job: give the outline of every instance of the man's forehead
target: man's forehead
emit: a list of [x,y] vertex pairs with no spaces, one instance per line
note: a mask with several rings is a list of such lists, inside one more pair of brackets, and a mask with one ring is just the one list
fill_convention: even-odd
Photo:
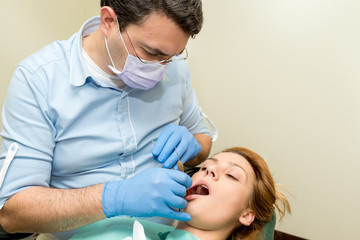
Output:
[[125,28],[131,36],[131,40],[136,41],[140,46],[153,51],[159,53],[159,55],[170,56],[179,54],[184,50],[189,39],[190,35],[184,32],[175,22],[163,15],[154,13],[149,15],[141,24],[130,24]]

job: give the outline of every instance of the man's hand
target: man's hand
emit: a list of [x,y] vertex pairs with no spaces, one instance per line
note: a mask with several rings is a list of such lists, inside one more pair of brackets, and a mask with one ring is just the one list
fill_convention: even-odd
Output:
[[154,159],[164,164],[164,168],[169,168],[174,167],[179,159],[180,159],[183,164],[187,161],[196,157],[199,153],[201,149],[200,145],[193,135],[190,133],[186,127],[177,125],[171,123],[164,128],[156,142],[152,152]]
[[112,217],[122,215],[127,215],[137,217],[150,217],[157,216],[174,219],[182,221],[187,221],[191,219],[189,214],[172,209],[182,209],[187,206],[187,202],[184,198],[187,189],[191,186],[192,182],[191,178],[186,174],[182,172],[161,168],[155,168],[151,169],[147,169],[128,179],[120,181],[107,182],[104,187],[102,200],[104,213],[108,217]]

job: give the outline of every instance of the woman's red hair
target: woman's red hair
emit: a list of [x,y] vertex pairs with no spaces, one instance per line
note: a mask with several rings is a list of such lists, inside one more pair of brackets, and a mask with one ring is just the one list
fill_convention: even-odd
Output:
[[279,191],[276,186],[272,175],[264,159],[256,153],[246,148],[240,147],[233,147],[224,150],[223,152],[231,152],[242,156],[248,161],[254,170],[255,176],[254,188],[249,200],[249,208],[253,210],[255,214],[255,218],[251,225],[247,226],[242,226],[234,231],[231,236],[231,239],[235,240],[240,239],[256,239],[261,229],[271,220],[276,208],[278,211],[281,219],[284,215],[287,212],[291,213],[290,205],[284,194]]

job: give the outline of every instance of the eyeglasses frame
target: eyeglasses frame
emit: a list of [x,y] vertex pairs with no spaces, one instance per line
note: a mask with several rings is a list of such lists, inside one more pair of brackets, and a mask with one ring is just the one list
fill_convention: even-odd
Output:
[[[186,54],[185,57],[179,58],[174,58],[174,56],[169,59],[165,60],[154,61],[144,60],[146,59],[141,59],[138,55],[134,46],[130,38],[130,37],[125,29],[124,30],[124,31],[126,34],[132,47],[134,51],[136,56],[139,60],[141,62],[144,64],[167,64],[175,61],[179,61],[186,60],[188,57],[188,52],[186,48],[184,49]],[[178,55],[175,56],[183,55],[182,54],[182,53]]]

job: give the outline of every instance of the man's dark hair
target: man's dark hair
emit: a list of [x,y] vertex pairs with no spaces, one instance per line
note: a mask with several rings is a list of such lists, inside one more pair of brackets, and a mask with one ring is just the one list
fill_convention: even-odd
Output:
[[117,15],[121,28],[125,28],[129,24],[135,24],[139,25],[143,22],[144,18],[155,11],[156,12],[164,15],[172,20],[180,26],[183,31],[187,33],[193,38],[200,32],[203,21],[202,4],[201,0],[101,0],[101,7],[108,6],[112,8]]

